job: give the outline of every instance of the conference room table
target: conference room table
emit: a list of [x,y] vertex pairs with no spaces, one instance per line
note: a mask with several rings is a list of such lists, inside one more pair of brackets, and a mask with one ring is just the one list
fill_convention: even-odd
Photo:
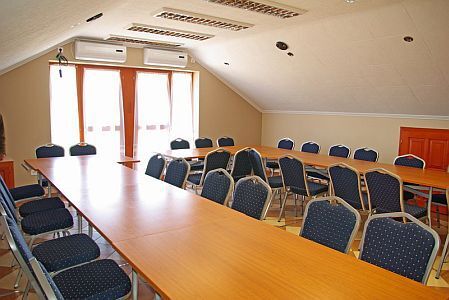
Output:
[[137,300],[137,273],[150,284],[161,297],[168,299],[189,299],[193,298],[216,299],[232,298],[243,299],[356,299],[374,298],[419,299],[447,299],[448,295],[406,278],[274,227],[189,192],[170,185],[107,159],[93,156],[50,158],[25,160],[26,164],[50,181],[67,200],[111,245],[133,268],[133,298]]

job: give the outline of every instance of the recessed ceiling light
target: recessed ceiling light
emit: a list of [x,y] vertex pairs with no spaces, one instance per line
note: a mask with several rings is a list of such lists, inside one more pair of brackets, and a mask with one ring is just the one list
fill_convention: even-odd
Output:
[[409,43],[413,41],[414,40],[413,37],[409,36],[406,36],[403,38],[405,42],[409,42]]
[[352,4],[356,2],[356,0],[345,0],[347,3]]

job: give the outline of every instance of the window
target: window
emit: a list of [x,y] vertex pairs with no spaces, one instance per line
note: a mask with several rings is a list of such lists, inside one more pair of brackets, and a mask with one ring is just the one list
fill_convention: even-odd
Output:
[[50,105],[51,127],[51,142],[62,146],[67,150],[73,145],[80,141],[79,130],[78,107],[78,103],[76,83],[76,70],[75,66],[61,66],[62,78],[59,72],[60,68],[56,65],[50,65]]
[[85,142],[95,145],[99,154],[106,155],[117,155],[124,152],[123,122],[121,82],[119,70],[112,70],[90,69],[86,68],[84,71],[84,81],[83,85],[84,93],[83,99],[84,109],[84,124]]
[[171,140],[180,137],[189,141],[192,146],[194,142],[194,127],[192,85],[192,73],[180,72],[173,72],[172,79],[172,112],[171,135]]

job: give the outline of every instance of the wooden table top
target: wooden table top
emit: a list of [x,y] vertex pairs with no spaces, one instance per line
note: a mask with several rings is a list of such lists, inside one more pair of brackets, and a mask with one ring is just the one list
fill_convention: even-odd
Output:
[[284,299],[311,298],[329,299],[350,298],[371,298],[444,299],[448,296],[413,281],[299,237],[253,219],[233,210],[120,165],[94,157],[86,157],[25,160],[28,165],[42,173],[121,255],[146,280],[165,298],[251,298],[280,298]]
[[[336,163],[344,163],[356,168],[361,174],[370,169],[377,168],[383,168],[401,177],[404,182],[412,183],[425,186],[443,189],[449,188],[449,172],[426,169],[425,170],[409,167],[397,166],[390,164],[357,160],[350,158],[344,158],[336,157],[320,154],[315,154],[291,150],[281,149],[265,146],[244,146],[221,147],[234,154],[239,150],[246,147],[254,148],[260,153],[262,157],[269,159],[277,159],[287,154],[292,155],[300,159],[307,165],[327,168],[329,166]],[[204,158],[207,153],[218,148],[214,147],[212,148],[184,149],[176,150],[168,150],[162,153],[164,155],[168,157],[200,158]]]

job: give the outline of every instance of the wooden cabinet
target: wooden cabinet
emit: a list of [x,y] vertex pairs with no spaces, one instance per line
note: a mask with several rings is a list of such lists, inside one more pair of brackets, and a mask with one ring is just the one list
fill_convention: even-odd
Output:
[[9,189],[14,187],[14,161],[8,158],[3,159],[5,160],[0,161],[0,173]]
[[426,161],[426,168],[431,169],[446,171],[449,163],[449,129],[418,128],[406,127],[401,127],[400,132],[400,138],[399,155],[411,153],[420,157]]

